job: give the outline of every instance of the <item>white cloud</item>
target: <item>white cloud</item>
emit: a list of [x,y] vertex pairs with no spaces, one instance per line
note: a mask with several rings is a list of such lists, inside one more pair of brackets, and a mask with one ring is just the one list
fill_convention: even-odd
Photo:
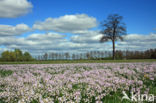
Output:
[[[124,37],[124,41],[117,41],[116,45],[116,49],[119,50],[145,50],[147,49],[156,48],[156,34],[143,35],[141,34],[129,34]],[[71,41],[77,43],[82,43],[80,44],[86,43],[88,46],[85,47],[90,47],[92,51],[93,50],[112,50],[112,44],[108,42],[100,43],[99,42],[99,41],[102,36],[103,35],[98,33],[100,32],[92,31],[85,32],[87,31],[83,32],[80,32],[84,35],[74,35],[71,37]]]
[[7,37],[0,38],[0,45],[5,45],[5,46],[13,48],[18,47],[22,48],[35,49],[39,49],[43,48],[41,49],[48,47],[50,48],[53,47],[57,48],[60,43],[65,43],[65,41],[68,41],[64,38],[65,36],[60,34],[54,33],[48,33],[46,34],[31,34],[30,36],[23,38],[25,37],[20,38],[12,37],[12,38],[7,36]]
[[7,25],[0,25],[0,37],[5,36],[15,36],[20,35],[31,30],[26,24],[19,24],[15,26]]
[[[52,32],[44,34],[32,34],[27,37],[23,38],[7,37],[0,38],[0,45],[2,45],[6,46],[7,49],[10,49],[19,48],[25,51],[30,51],[33,55],[37,55],[41,53],[50,52],[78,52],[97,51],[101,51],[112,50],[112,44],[107,42],[105,43],[99,43],[98,40],[99,42],[98,32],[92,31],[88,31],[89,34],[79,35],[74,35],[78,37],[74,38],[72,36],[71,39],[67,39],[65,35],[60,34],[56,33],[52,33]],[[139,34],[129,34],[125,37],[125,41],[122,42],[120,41],[117,42],[116,47],[117,50],[144,50],[152,48],[156,48],[156,34],[143,35]],[[135,38],[138,37],[138,39]],[[74,40],[78,39],[77,40],[77,41]]]
[[0,53],[4,52],[5,51],[9,49],[7,48],[0,48]]
[[150,33],[152,34],[147,35],[135,34],[130,34],[125,36],[125,40],[123,42],[119,42],[117,47],[119,48],[117,49],[128,50],[144,50],[154,48],[156,48],[156,34]]
[[71,41],[77,43],[99,43],[100,38],[104,35],[101,34],[97,31],[83,31],[85,32],[81,31],[76,33],[80,34],[78,35],[74,35],[71,37]]
[[[38,55],[47,52],[72,52],[70,53],[77,52],[97,51],[108,51],[112,50],[112,43],[108,42],[104,43],[99,43],[99,41],[102,35],[97,31],[90,31],[84,30],[75,35],[71,36],[71,38],[67,38],[66,35],[57,33],[50,32],[48,33],[38,33],[32,34],[26,37],[17,38],[15,37],[5,36],[0,38],[0,45],[2,45],[6,47],[6,48],[10,50],[11,49],[19,48],[24,51],[28,51],[32,53],[34,55]],[[116,49],[119,50],[144,50],[152,48],[156,48],[156,34],[143,35],[139,34],[129,34],[125,36],[125,41],[121,42],[122,41],[118,41],[116,44]],[[22,29],[21,28],[17,26],[18,28]]]
[[21,16],[26,14],[31,11],[32,7],[33,7],[31,3],[29,2],[27,1],[29,0],[0,0],[0,18],[13,18]]
[[68,15],[62,16],[58,18],[49,18],[42,22],[36,22],[33,26],[34,29],[36,29],[48,31],[53,31],[67,33],[72,33],[77,32],[83,30],[85,30],[96,27],[97,26],[97,22],[95,18],[93,17],[89,17],[88,15],[84,14],[78,14],[76,15]]
[[25,51],[26,50],[31,51],[31,53],[39,52],[40,50],[40,53],[45,52],[51,52],[49,51],[58,52],[72,52],[86,50],[89,48],[91,48],[91,46],[90,46],[86,43],[77,43],[71,42],[71,41],[66,39],[65,36],[65,35],[54,33],[48,33],[44,34],[33,34],[25,38],[19,38],[11,37],[13,38],[7,37],[0,38],[0,45],[3,45],[7,47],[5,48],[12,49],[19,48]]
[[67,36],[63,35],[61,35],[57,33],[55,33],[49,32],[51,33],[41,34],[33,34],[27,37],[28,40],[34,40],[32,41],[37,40],[35,41],[42,40],[53,40],[56,39],[54,40],[58,39],[62,39]]
[[132,40],[135,41],[133,40],[140,41],[150,41],[148,42],[153,41],[155,41],[156,39],[156,34],[152,33],[148,35],[146,35],[134,34],[130,34],[125,36],[125,40]]

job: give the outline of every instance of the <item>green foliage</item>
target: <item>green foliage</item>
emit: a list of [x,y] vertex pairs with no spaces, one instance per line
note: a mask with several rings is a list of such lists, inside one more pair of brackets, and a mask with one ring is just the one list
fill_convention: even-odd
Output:
[[29,52],[25,52],[23,55],[24,62],[25,61],[31,61],[33,59]]
[[29,103],[38,103],[38,100],[33,100]]
[[14,53],[16,58],[15,57],[15,61],[23,61],[23,54],[21,50],[19,49],[15,49]]
[[1,56],[2,60],[7,61],[11,60],[10,59],[10,52],[8,51],[6,51],[1,54],[2,58]]
[[6,103],[8,103],[4,101],[6,100],[4,98],[0,98],[0,103]]
[[33,59],[29,52],[25,52],[24,55],[20,49],[16,49],[13,51],[4,51],[1,55],[1,56],[0,60],[3,61],[14,61],[12,62],[19,61],[32,61]]
[[10,70],[2,70],[4,69],[0,70],[0,75],[1,77],[5,77],[10,75],[14,72]]

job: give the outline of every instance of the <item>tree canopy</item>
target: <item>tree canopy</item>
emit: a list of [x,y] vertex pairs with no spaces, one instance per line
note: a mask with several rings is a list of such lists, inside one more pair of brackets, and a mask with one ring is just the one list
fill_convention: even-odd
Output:
[[29,52],[25,52],[23,53],[20,49],[16,49],[13,51],[6,51],[2,52],[1,56],[0,60],[1,58],[1,61],[32,61],[33,59],[33,58]]

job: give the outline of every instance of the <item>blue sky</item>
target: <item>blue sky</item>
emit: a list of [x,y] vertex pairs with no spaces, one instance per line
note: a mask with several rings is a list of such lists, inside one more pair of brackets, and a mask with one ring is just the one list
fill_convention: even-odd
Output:
[[[143,40],[138,41],[137,43],[142,43],[153,38],[155,35],[156,30],[154,30],[156,27],[156,0],[5,0],[0,1],[0,31],[1,39],[5,42],[0,43],[2,48],[8,49],[19,48],[24,50],[33,51],[25,46],[30,46],[30,44],[35,45],[39,42],[40,38],[39,39],[40,35],[44,35],[44,39],[51,35],[54,40],[57,32],[57,37],[60,37],[61,43],[68,44],[73,43],[71,47],[65,49],[67,51],[77,47],[78,51],[82,45],[88,46],[91,42],[95,42],[96,35],[99,28],[98,23],[106,19],[109,14],[117,13],[125,18],[122,20],[126,23],[127,29],[128,37],[127,41],[138,38],[146,36]],[[91,24],[89,28],[88,25],[84,26],[83,23],[81,24],[85,29],[79,27],[77,26],[81,26],[75,21],[71,21],[67,23],[69,20],[66,18],[72,18],[77,18],[74,20],[80,20],[80,18],[89,22],[86,22]],[[83,36],[78,35],[75,31],[73,33],[72,25],[70,28],[69,24],[77,25],[75,29],[83,30]],[[56,24],[49,24],[45,21],[49,18],[51,18],[50,21],[52,23],[58,23],[58,25],[63,25],[68,27],[62,27],[58,28],[52,26]],[[88,48],[91,50],[104,50],[100,47],[94,48],[96,44],[93,44],[93,47]],[[149,48],[155,48],[155,42],[150,43],[152,44],[148,44]],[[132,46],[132,49],[136,48],[137,50],[141,48],[133,44],[128,44]],[[85,44],[79,41],[85,40],[87,41],[87,38],[90,39]],[[18,26],[19,28],[13,30],[18,24],[25,24]],[[109,46],[105,50],[111,49],[111,45]],[[20,41],[25,41],[29,43],[25,44]],[[6,40],[11,40],[11,43],[6,42]],[[61,35],[67,36],[62,39]],[[47,42],[52,43],[49,41],[44,41],[45,45]],[[126,41],[119,44],[124,45]],[[93,35],[95,38],[88,38]],[[37,25],[34,30],[35,23]],[[50,27],[46,27],[47,23]],[[6,29],[6,25],[10,29]],[[59,44],[60,47],[64,44]],[[93,34],[89,36],[89,35],[88,33]],[[36,41],[34,43],[34,37]],[[16,41],[19,41],[18,45]],[[39,35],[36,36],[37,32]],[[67,24],[66,25],[62,23],[66,23]],[[69,31],[69,27],[70,29],[72,31]],[[44,49],[49,49],[48,47]],[[54,36],[51,34],[54,33]],[[52,50],[56,51],[53,48]],[[28,49],[24,49],[24,47]],[[76,50],[74,49],[74,53]],[[141,44],[138,45],[142,46]],[[61,18],[63,19],[58,19]],[[95,24],[96,21],[96,26]],[[60,41],[55,41],[58,42]],[[146,49],[148,48],[143,48]]]
[[35,21],[42,20],[49,17],[57,17],[62,16],[68,14],[87,14],[87,15],[95,17],[99,22],[105,19],[108,15],[113,13],[117,13],[123,16],[124,17],[124,21],[127,25],[127,29],[128,33],[136,33],[147,34],[153,32],[156,27],[156,19],[155,21],[156,15],[156,8],[155,3],[156,5],[156,0],[45,0],[47,1],[41,0],[37,0],[39,1],[33,0],[29,0],[33,5],[33,7],[32,12],[24,16],[19,17],[15,18],[0,18],[0,23],[3,24],[15,25],[19,23],[24,23],[28,25],[32,26]]

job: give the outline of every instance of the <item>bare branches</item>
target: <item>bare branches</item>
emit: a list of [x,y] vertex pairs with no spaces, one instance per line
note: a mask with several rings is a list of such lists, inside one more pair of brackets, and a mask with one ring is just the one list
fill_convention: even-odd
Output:
[[102,39],[103,42],[104,41],[112,40],[116,41],[118,37],[120,40],[124,40],[123,39],[122,35],[126,35],[126,28],[125,23],[122,22],[123,17],[117,14],[112,14],[108,16],[107,20],[105,20],[105,21],[101,23],[101,25],[103,29],[100,33],[104,34],[103,35],[103,37],[101,38],[100,43]]
[[100,40],[100,42],[105,42],[109,40],[110,40],[112,39],[108,36],[103,36]]
[[125,23],[122,22],[123,17],[117,14],[112,14],[108,16],[107,20],[105,20],[105,21],[101,23],[102,29],[100,33],[104,34],[103,35],[103,36],[100,40],[100,42],[105,42],[109,40],[111,40],[113,44],[113,59],[115,59],[115,41],[119,39],[122,41],[124,40],[122,36],[125,35],[126,35],[126,28]]
[[124,40],[122,36],[117,37],[122,41]]

